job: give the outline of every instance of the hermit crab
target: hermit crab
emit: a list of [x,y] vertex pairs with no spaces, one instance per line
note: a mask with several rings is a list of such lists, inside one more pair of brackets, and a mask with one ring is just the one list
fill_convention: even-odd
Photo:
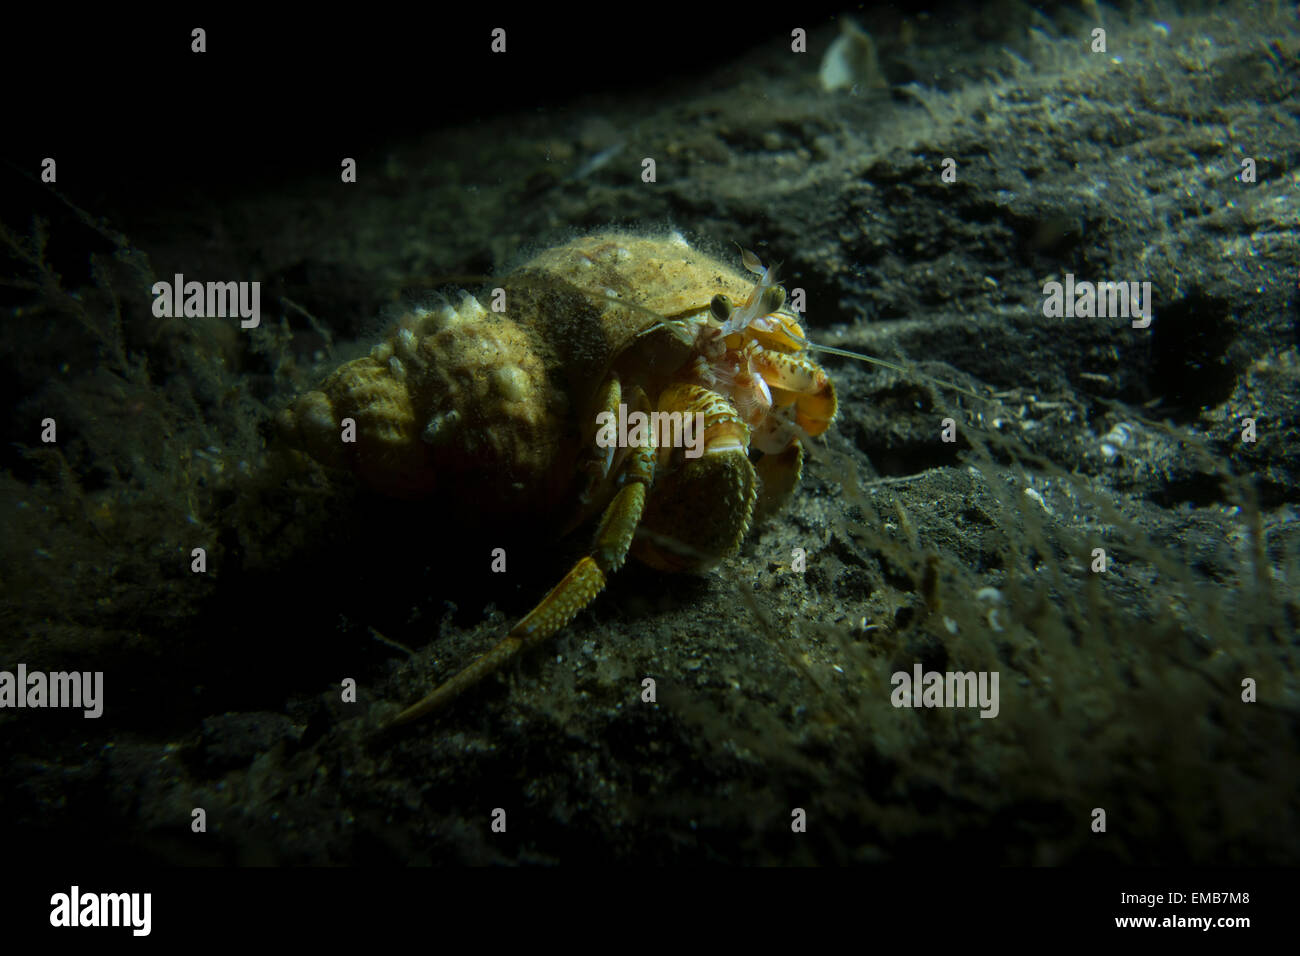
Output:
[[593,600],[629,555],[665,571],[701,570],[736,553],[753,520],[782,506],[800,479],[803,440],[824,433],[836,416],[836,392],[825,370],[810,358],[806,337],[773,270],[743,250],[741,262],[753,278],[691,247],[679,234],[660,239],[606,231],[545,250],[510,273],[488,295],[409,311],[367,356],[345,363],[280,414],[280,427],[291,443],[324,465],[349,469],[378,492],[410,499],[431,498],[489,506],[502,515],[560,514],[562,531],[595,524],[592,547],[554,588],[489,651],[394,718],[401,724],[441,708],[527,647],[552,636]]

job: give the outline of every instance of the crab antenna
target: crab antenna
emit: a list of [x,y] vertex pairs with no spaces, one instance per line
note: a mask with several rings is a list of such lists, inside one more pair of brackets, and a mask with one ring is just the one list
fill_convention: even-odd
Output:
[[824,352],[861,361],[890,369],[906,375],[922,379],[936,385],[947,388],[976,399],[984,398],[975,392],[964,387],[926,374],[893,362],[831,346],[817,344],[805,338],[802,341],[805,347],[811,350]]

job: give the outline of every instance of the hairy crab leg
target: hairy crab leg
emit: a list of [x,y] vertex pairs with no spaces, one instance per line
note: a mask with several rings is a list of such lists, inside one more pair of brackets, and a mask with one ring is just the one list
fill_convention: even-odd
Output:
[[633,449],[621,472],[625,484],[604,511],[591,553],[579,560],[560,583],[556,586],[490,650],[395,717],[389,726],[404,724],[446,707],[463,693],[499,669],[526,648],[544,641],[566,625],[603,590],[608,576],[620,568],[626,559],[643,512],[647,492],[653,481],[657,450],[652,432],[647,444]]

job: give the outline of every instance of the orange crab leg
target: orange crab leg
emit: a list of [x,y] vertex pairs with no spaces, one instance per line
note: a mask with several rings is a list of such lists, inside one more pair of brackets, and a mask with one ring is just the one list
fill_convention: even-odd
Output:
[[404,724],[441,709],[519,654],[530,640],[540,640],[563,627],[576,613],[596,596],[605,584],[605,576],[592,557],[584,557],[554,589],[504,638],[491,649],[417,702],[400,713],[391,721],[390,727]]
[[604,511],[591,554],[580,559],[566,576],[493,648],[395,717],[389,726],[405,724],[447,706],[464,692],[495,672],[529,646],[542,642],[565,626],[598,595],[605,585],[608,575],[620,568],[625,561],[644,508],[646,492],[654,477],[656,450],[652,433],[647,445],[632,449],[623,472],[626,483]]

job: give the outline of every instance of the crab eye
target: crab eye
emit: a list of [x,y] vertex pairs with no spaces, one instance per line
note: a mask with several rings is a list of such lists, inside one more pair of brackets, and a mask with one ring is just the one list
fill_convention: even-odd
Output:
[[786,292],[783,286],[777,285],[771,287],[764,292],[762,303],[762,307],[764,314],[768,314],[778,311],[784,304],[786,300]]
[[722,294],[717,294],[712,299],[709,307],[712,315],[720,322],[725,322],[730,316],[733,310],[733,306],[727,297]]

